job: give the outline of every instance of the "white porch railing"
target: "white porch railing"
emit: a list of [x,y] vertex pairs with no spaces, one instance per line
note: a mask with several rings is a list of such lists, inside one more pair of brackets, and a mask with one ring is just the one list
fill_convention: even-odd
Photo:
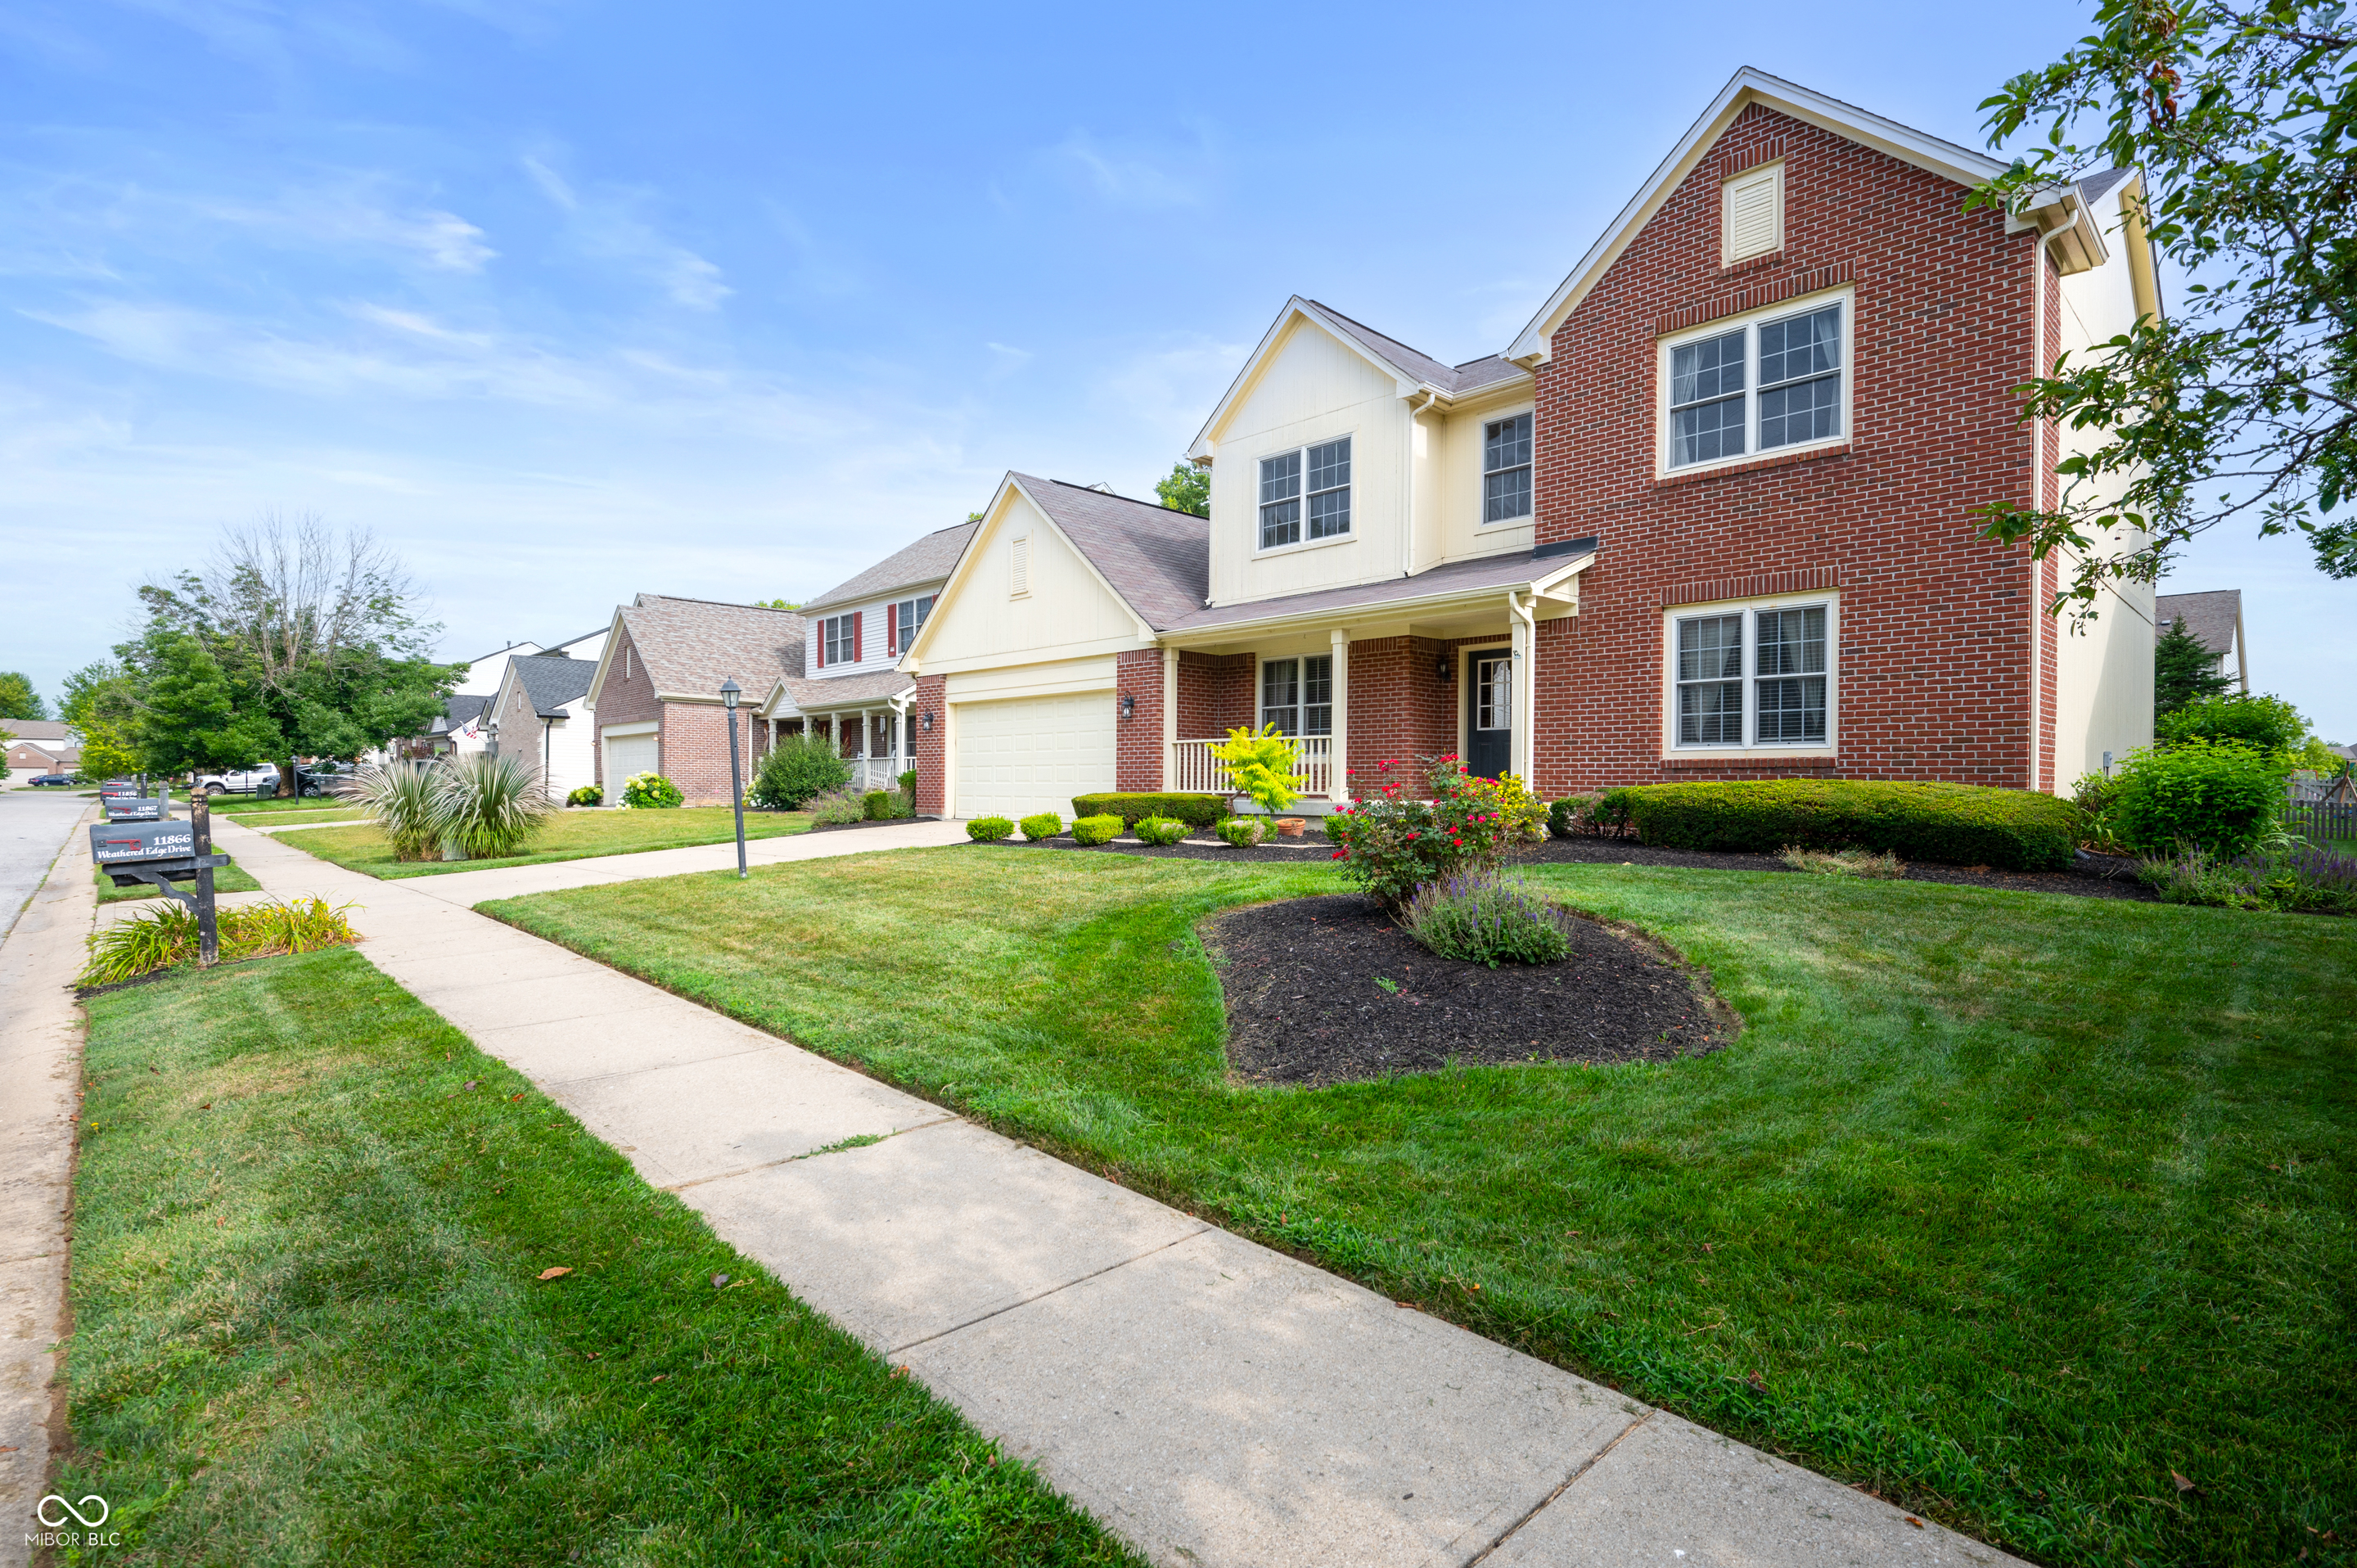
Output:
[[[1173,792],[1233,793],[1233,787],[1227,766],[1211,754],[1211,746],[1225,744],[1225,736],[1204,739],[1184,739],[1172,742],[1168,775],[1168,789]],[[1290,736],[1301,754],[1296,774],[1296,790],[1306,797],[1329,797],[1332,793],[1332,740],[1331,736]]]

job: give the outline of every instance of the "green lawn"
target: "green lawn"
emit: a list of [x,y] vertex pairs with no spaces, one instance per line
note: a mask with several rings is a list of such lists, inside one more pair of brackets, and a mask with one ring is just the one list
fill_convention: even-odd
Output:
[[[93,879],[98,888],[98,902],[103,904],[131,899],[161,897],[152,886],[143,883],[131,887],[117,887],[105,869],[93,867]],[[262,884],[233,864],[215,871],[215,890],[217,894],[262,891]],[[192,891],[195,884],[191,883],[186,886]]]
[[1332,871],[955,848],[632,883],[490,904],[484,910],[905,1085],[1511,1343],[2046,1562],[2197,1564],[2348,1561],[2357,1475],[2352,1454],[2356,1112],[2357,924],[1912,883],[1602,866],[1534,871],[1566,903],[1650,929],[1711,972],[1747,1028],[1726,1052],[1672,1065],[1476,1069],[1315,1090],[1236,1086],[1226,1079],[1219,981],[1192,931],[1209,911],[1340,886]]
[[[336,809],[332,797],[314,796],[283,798],[225,793],[214,796],[210,807],[214,812],[235,816],[284,813],[314,812]],[[182,790],[175,799],[185,799],[186,791]]]
[[[280,841],[355,871],[389,879],[505,867],[733,841],[735,829],[730,808],[679,808],[639,811],[566,811],[533,841],[533,852],[511,857],[456,862],[397,863],[382,833],[372,826],[319,829],[285,835]],[[748,841],[808,832],[811,818],[802,812],[747,812],[745,823]]]
[[125,1546],[78,1559],[169,1563],[1129,1563],[1135,1559],[942,1405],[804,1306],[553,1104],[382,975],[355,950],[225,965],[92,999],[71,1260],[73,1331],[67,1360],[74,1449],[51,1485],[63,1495],[106,1497]]
[[340,808],[314,801],[303,811],[291,811],[282,813],[234,813],[241,818],[259,814],[267,816],[269,820],[260,825],[273,829],[322,822],[355,822],[368,820],[368,813],[364,809],[349,807]]

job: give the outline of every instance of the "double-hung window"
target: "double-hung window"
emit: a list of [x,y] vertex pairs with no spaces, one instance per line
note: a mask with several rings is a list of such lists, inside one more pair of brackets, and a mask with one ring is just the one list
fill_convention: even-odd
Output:
[[1283,736],[1325,736],[1332,734],[1332,659],[1330,655],[1294,659],[1265,660],[1261,662],[1262,725],[1275,724]]
[[1828,607],[1823,604],[1755,608],[1675,618],[1674,651],[1674,734],[1677,746],[1730,747],[1825,745],[1828,741],[1829,680]]
[[1667,347],[1668,467],[1673,469],[1839,439],[1844,434],[1846,399],[1844,315],[1846,300],[1765,315],[1739,325],[1674,341]]
[[856,614],[823,618],[821,624],[821,663],[826,666],[857,662],[859,656],[857,618]]
[[1351,439],[1346,436],[1335,441],[1304,447],[1261,459],[1259,473],[1259,548],[1267,550],[1347,534],[1351,530]]
[[929,615],[937,596],[929,595],[901,601],[892,607],[888,654],[896,656],[909,648]]
[[1483,523],[1527,518],[1533,511],[1533,414],[1526,413],[1484,424],[1483,465]]

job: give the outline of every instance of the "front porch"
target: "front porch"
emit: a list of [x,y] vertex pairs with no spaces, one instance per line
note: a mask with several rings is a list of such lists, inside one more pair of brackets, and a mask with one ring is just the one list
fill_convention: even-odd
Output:
[[756,748],[756,760],[785,736],[804,732],[828,737],[851,768],[850,789],[859,791],[897,788],[900,775],[917,767],[907,715],[889,705],[829,712],[759,715],[768,728],[764,743]]

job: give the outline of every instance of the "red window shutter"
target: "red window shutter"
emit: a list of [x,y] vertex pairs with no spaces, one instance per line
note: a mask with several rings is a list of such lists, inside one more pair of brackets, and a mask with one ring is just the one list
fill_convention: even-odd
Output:
[[822,668],[825,665],[826,628],[825,620],[816,623],[817,629],[816,643],[817,665]]
[[852,643],[852,662],[858,662],[862,658],[862,639],[864,612],[854,612],[851,618]]
[[898,656],[898,638],[899,628],[897,618],[898,604],[888,606],[888,640],[887,652],[888,656]]

